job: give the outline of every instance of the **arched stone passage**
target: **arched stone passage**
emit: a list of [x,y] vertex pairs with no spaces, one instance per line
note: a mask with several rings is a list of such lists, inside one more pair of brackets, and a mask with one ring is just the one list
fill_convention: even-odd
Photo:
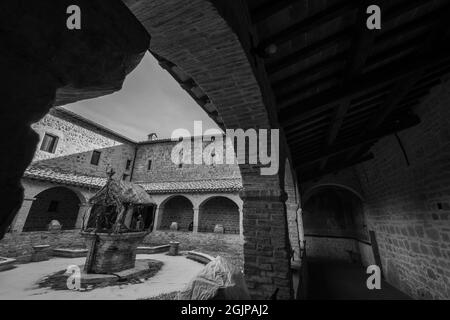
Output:
[[361,199],[354,193],[344,188],[336,186],[323,186],[314,189],[308,196],[303,207],[303,218],[305,233],[307,239],[308,249],[307,247],[308,257],[338,260],[348,260],[354,254],[359,255],[358,243],[354,240],[369,241],[365,219],[363,212],[363,205]]
[[161,220],[159,227],[160,230],[166,230],[170,229],[171,222],[177,222],[179,227],[179,231],[190,231],[190,225],[193,224],[194,216],[194,210],[192,202],[187,198],[181,195],[177,195],[169,198],[159,206],[162,213]]
[[53,220],[59,221],[63,230],[68,230],[75,229],[79,212],[81,201],[75,192],[65,187],[55,187],[43,191],[36,196],[30,209],[23,231],[42,231],[46,230],[49,223]]
[[201,204],[199,208],[199,223],[198,232],[214,232],[215,225],[219,224],[224,227],[224,233],[231,234],[240,234],[239,208],[236,203],[226,197],[217,196],[219,197],[213,197],[208,199]]

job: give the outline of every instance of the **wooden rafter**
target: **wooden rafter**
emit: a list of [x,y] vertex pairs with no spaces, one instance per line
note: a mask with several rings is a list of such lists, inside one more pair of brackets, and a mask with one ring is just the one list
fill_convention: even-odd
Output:
[[389,64],[379,69],[366,74],[361,78],[357,79],[355,82],[343,89],[339,87],[328,90],[298,103],[292,106],[280,110],[279,119],[283,126],[294,125],[317,114],[321,113],[328,110],[345,99],[353,98],[360,95],[377,90],[397,80],[407,76],[416,74],[430,67],[438,65],[444,61],[450,60],[449,51],[450,53],[450,45],[444,42],[442,47],[422,55],[419,57],[415,55],[407,58],[403,59],[403,63],[395,62]]
[[312,180],[317,179],[327,174],[330,174],[338,172],[345,169],[371,160],[374,159],[374,155],[370,153],[356,160],[350,162],[346,162],[338,164],[324,171],[320,171],[311,173],[307,173],[303,174],[303,172],[299,170],[299,175],[298,179],[304,182]]
[[255,9],[251,12],[252,18],[253,23],[260,23],[281,11],[285,9],[294,4],[299,2],[299,0],[278,0],[274,1],[271,1],[266,4],[259,7]]
[[307,59],[335,45],[340,44],[344,41],[349,39],[349,35],[348,30],[344,30],[336,33],[317,42],[311,45],[301,49],[282,58],[275,61],[276,62],[269,63],[266,67],[268,74],[273,74],[282,70],[290,67],[294,64],[305,59]]
[[[321,151],[319,154],[305,157],[294,157],[299,166],[304,166],[321,160],[344,152],[359,146],[365,145],[378,140],[383,137],[387,136],[396,132],[404,130],[420,123],[420,119],[416,116],[410,115],[381,128],[380,128],[375,132],[370,133],[369,135],[361,136],[349,140],[349,141],[335,145],[326,150]],[[292,143],[290,146],[293,153],[302,152],[302,150],[295,147]]]
[[[414,86],[424,75],[426,69],[421,69],[415,73],[399,79],[396,83],[382,108],[376,117],[368,123],[367,130],[361,135],[368,136],[379,127],[409,94],[414,87]],[[441,20],[437,20],[435,24],[429,33],[427,39],[423,44],[420,50],[417,51],[416,56],[421,56],[422,53],[433,49],[439,47],[442,42],[446,42],[447,33],[446,31],[450,24],[448,20],[448,16],[450,13],[450,6],[448,5],[441,9],[443,13]],[[348,154],[347,159],[349,161],[360,154],[364,146],[353,149],[353,151]]]
[[261,40],[259,47],[260,50],[264,50],[268,45],[280,45],[293,39],[328,22],[329,22],[349,12],[349,10],[353,9],[357,7],[359,1],[351,0],[347,0],[337,4],[325,10],[303,20],[267,38]]
[[[370,4],[371,0],[363,0],[358,10],[356,23],[359,27],[354,38],[351,58],[348,61],[344,76],[342,82],[343,87],[347,86],[362,74],[364,65],[365,65],[373,46],[377,32],[377,30],[368,30],[365,25],[366,13],[366,9]],[[351,104],[351,98],[342,100],[335,113],[335,115],[331,123],[327,138],[326,145],[327,148],[333,145],[338,135]],[[324,158],[320,164],[320,170],[323,170],[326,166],[329,158]]]

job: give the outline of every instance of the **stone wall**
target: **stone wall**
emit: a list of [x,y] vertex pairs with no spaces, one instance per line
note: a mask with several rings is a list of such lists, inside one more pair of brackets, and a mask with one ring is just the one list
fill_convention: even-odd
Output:
[[[179,142],[165,141],[154,141],[139,146],[136,157],[136,162],[133,175],[133,181],[140,181],[162,182],[173,181],[187,181],[209,179],[216,179],[239,178],[241,177],[238,165],[226,164],[194,164],[193,159],[195,153],[202,155],[202,150],[211,143],[210,142],[196,143],[191,142],[191,164],[183,164],[180,166],[172,161],[171,155],[174,148]],[[152,161],[150,171],[148,168],[148,161]],[[186,152],[184,156],[188,157]]]
[[[122,174],[131,174],[131,168],[126,171],[126,164],[127,160],[133,161],[135,150],[134,146],[130,144],[122,144],[108,136],[107,133],[93,131],[85,128],[79,125],[49,114],[31,127],[39,134],[39,141],[34,159],[32,164],[40,167],[54,169],[59,171],[74,172],[88,175],[104,177],[108,167],[113,167],[117,173],[116,177],[122,177]],[[51,153],[40,150],[40,149],[45,132],[58,137],[58,141],[55,153]],[[92,155],[94,150],[101,152],[100,159],[98,165],[91,164]]]
[[85,241],[81,238],[79,230],[72,230],[70,231],[46,232],[34,232],[12,233],[6,233],[4,238],[0,242],[0,256],[14,258],[21,262],[29,262],[33,251],[33,246],[40,245],[49,245],[53,248],[64,247],[85,247]]
[[395,137],[388,137],[376,144],[372,150],[376,159],[357,167],[365,198],[365,212],[369,221],[369,227],[376,232],[385,273],[391,283],[416,298],[450,298],[450,140],[450,81],[434,88],[429,95],[415,111],[423,121],[420,125],[399,134],[409,161],[409,167]]
[[209,200],[200,207],[199,214],[199,225],[198,232],[213,232],[215,225],[220,224],[224,226],[224,233],[231,234],[239,234],[239,209],[236,204],[232,201],[226,198],[222,197],[217,197]]

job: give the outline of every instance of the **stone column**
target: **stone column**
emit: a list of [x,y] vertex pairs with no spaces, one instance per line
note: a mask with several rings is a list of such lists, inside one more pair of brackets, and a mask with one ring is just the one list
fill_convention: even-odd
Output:
[[160,205],[159,204],[155,210],[155,218],[153,228],[153,232],[156,232],[160,226],[161,224],[163,212],[164,207]]
[[75,229],[82,229],[83,227],[83,223],[84,221],[84,226],[86,226],[89,220],[90,215],[92,207],[93,206],[87,203],[81,203],[79,206],[79,210],[76,223],[75,225]]
[[32,205],[36,198],[25,198],[23,201],[22,205],[14,219],[12,224],[11,231],[14,232],[22,232],[29,213]]
[[242,240],[244,237],[243,228],[244,230],[243,225],[243,208],[241,207],[239,207],[239,233]]
[[281,300],[288,299],[292,299],[294,294],[290,264],[290,259],[288,229],[285,203],[287,196],[280,190],[244,190],[239,193],[244,202],[243,207],[243,222],[245,242],[244,243],[244,268],[245,278],[251,295],[253,299],[268,299],[278,290],[276,298]]
[[199,207],[197,206],[196,205],[193,209],[194,213],[193,222],[193,233],[198,233],[199,219]]

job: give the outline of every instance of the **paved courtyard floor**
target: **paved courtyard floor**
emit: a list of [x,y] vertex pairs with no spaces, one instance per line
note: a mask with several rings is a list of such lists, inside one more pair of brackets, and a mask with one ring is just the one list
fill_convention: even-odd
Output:
[[37,300],[41,299],[60,300],[80,300],[84,299],[93,300],[104,300],[125,299],[130,300],[148,298],[163,294],[181,290],[204,266],[183,256],[172,257],[165,254],[153,254],[151,255],[138,255],[136,259],[151,259],[158,260],[164,263],[160,271],[153,277],[142,283],[134,284],[127,284],[94,289],[95,290],[83,292],[64,290],[56,290],[44,288],[40,288],[35,284],[42,278],[58,271],[64,270],[70,265],[80,265],[84,264],[85,258],[53,258],[47,261],[17,265],[15,269],[0,272],[0,300],[18,299],[20,300],[24,299]]

